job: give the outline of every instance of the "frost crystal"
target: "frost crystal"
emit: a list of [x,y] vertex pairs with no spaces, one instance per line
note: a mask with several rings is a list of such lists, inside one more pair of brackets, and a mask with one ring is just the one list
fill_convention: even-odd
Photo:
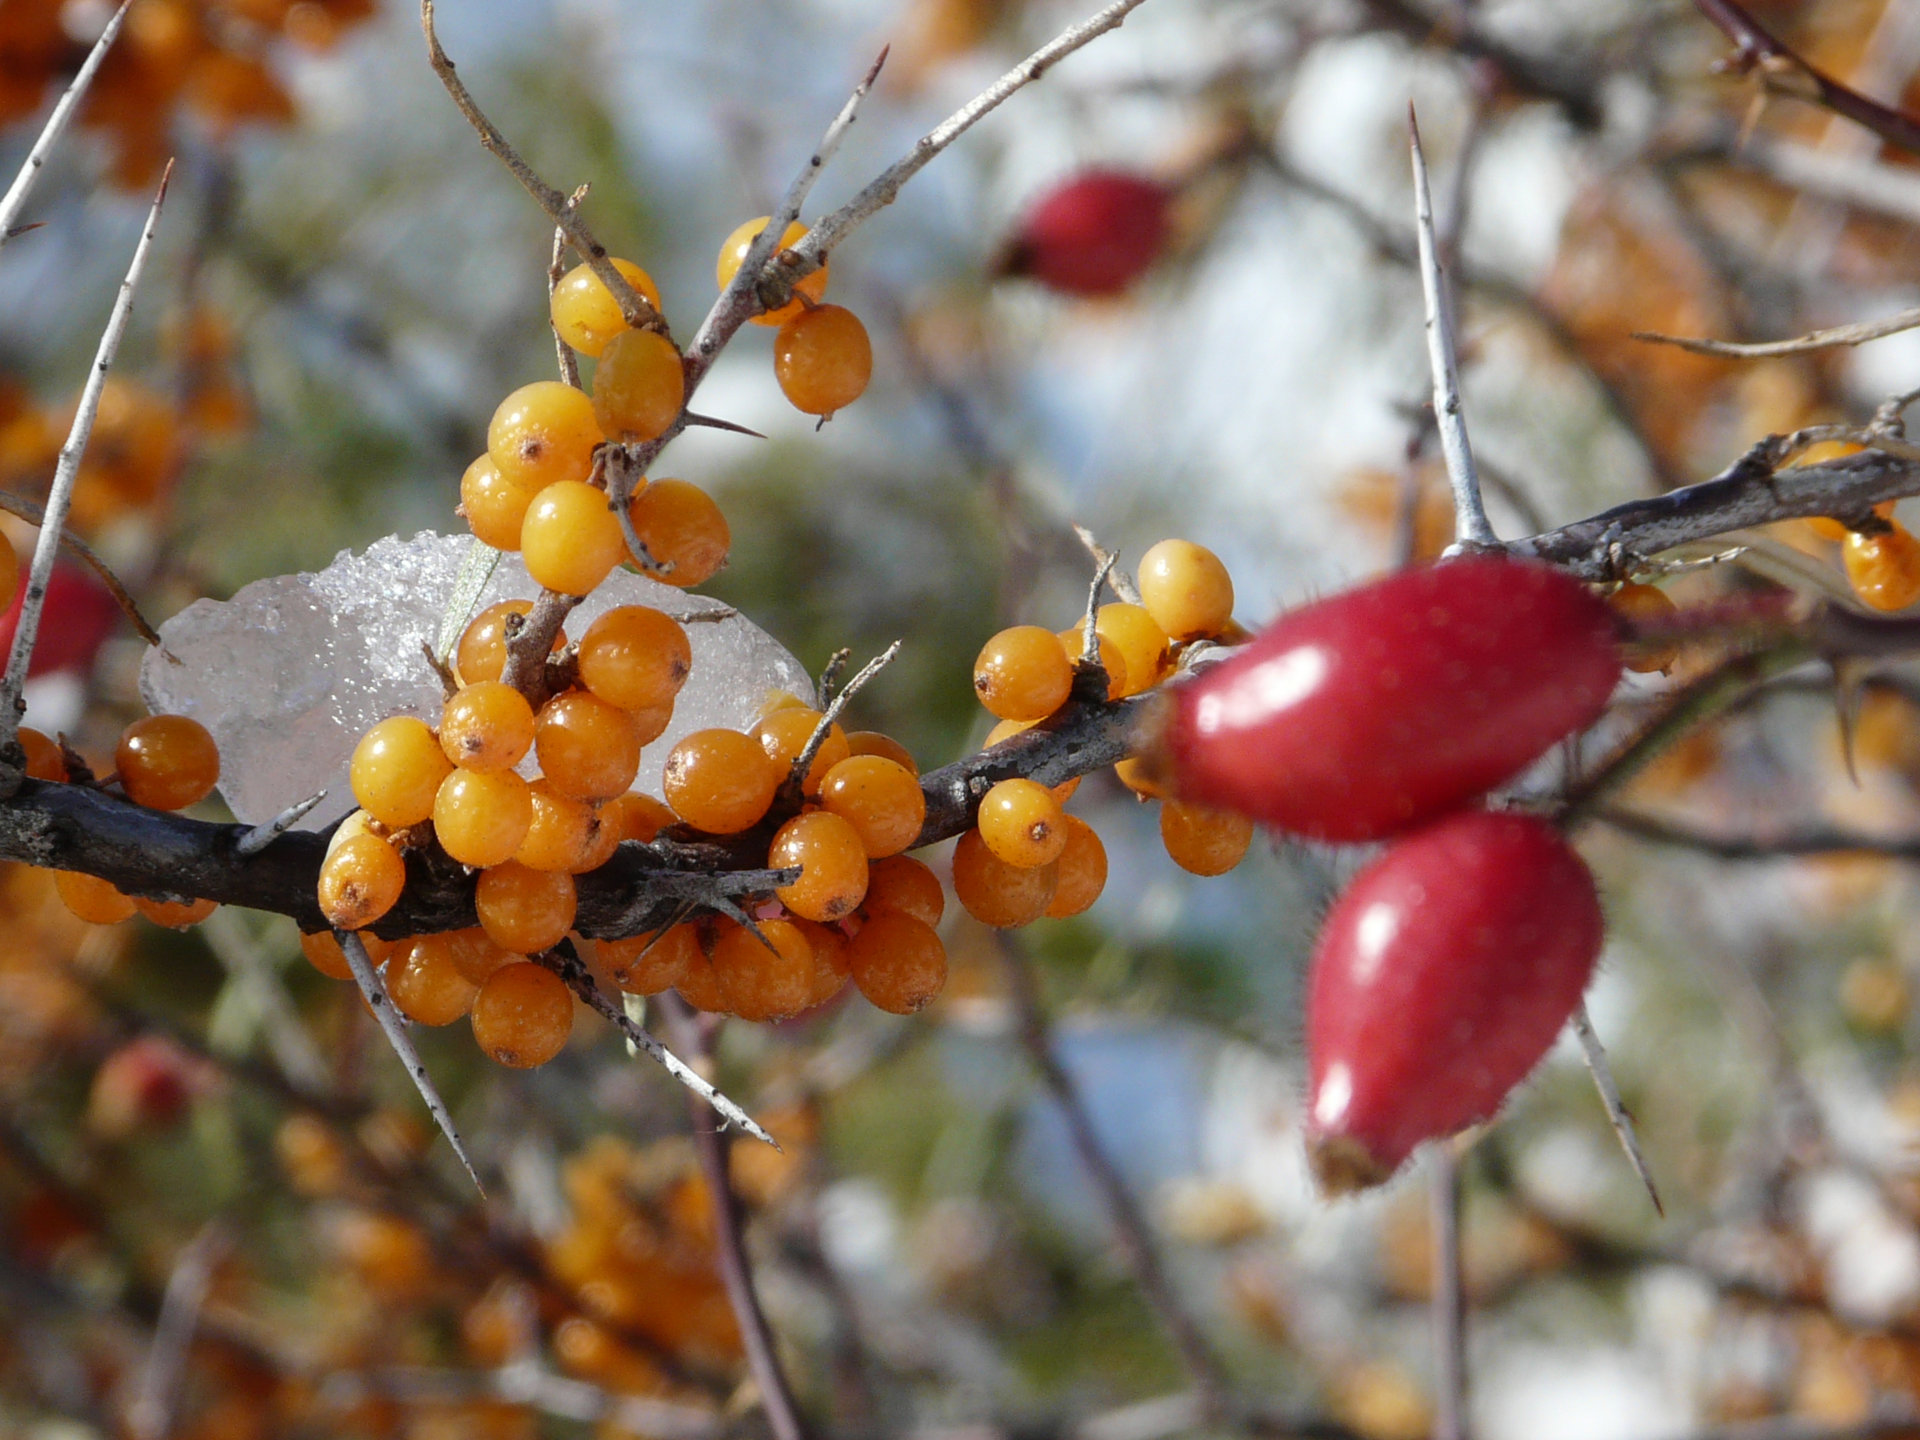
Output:
[[[444,694],[423,647],[433,644],[463,560],[473,543],[469,537],[423,534],[377,541],[359,556],[344,551],[323,572],[278,577],[249,584],[227,602],[198,600],[161,626],[162,646],[148,650],[141,674],[142,695],[153,712],[190,715],[208,727],[218,744],[222,762],[221,793],[240,822],[256,824],[323,788],[328,796],[300,828],[324,828],[353,808],[346,767],[359,737],[378,720],[406,712],[437,724]],[[701,728],[745,729],[755,721],[770,691],[791,691],[811,703],[813,686],[798,660],[757,626],[738,614],[687,626],[693,663],[667,731],[643,751],[636,788],[658,796],[663,759],[679,738]],[[576,639],[598,615],[618,605],[646,604],[678,618],[726,609],[718,602],[618,569],[567,618],[566,633]],[[504,554],[474,609],[541,593],[516,554]]]

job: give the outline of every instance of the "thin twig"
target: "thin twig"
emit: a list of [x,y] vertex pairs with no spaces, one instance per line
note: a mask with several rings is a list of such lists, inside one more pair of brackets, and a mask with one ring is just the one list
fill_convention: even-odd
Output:
[[1409,105],[1408,123],[1415,192],[1417,238],[1424,303],[1428,356],[1432,377],[1435,420],[1454,500],[1456,516],[1456,542],[1489,546],[1499,542],[1487,518],[1472,455],[1460,394],[1453,308],[1436,236],[1430,183],[1414,112]]
[[1798,355],[1840,346],[1856,346],[1920,327],[1920,309],[1909,309],[1878,320],[1860,322],[1814,331],[1793,339],[1765,342],[1734,342],[1674,336],[1656,332],[1633,331],[1632,338],[1646,342],[1670,345],[1696,354],[1745,359]]
[[838,720],[857,693],[886,667],[902,648],[904,640],[896,640],[884,651],[873,658],[847,681],[826,705],[808,740],[791,765],[787,782],[788,786],[803,790],[806,776]]
[[16,223],[45,164],[95,77],[120,30],[132,0],[123,1],[103,29],[86,59],[58,101],[4,197],[0,197],[0,246],[36,225],[20,226]]
[[1575,1009],[1571,1018],[1571,1024],[1613,1130],[1634,1171],[1642,1183],[1657,1214],[1664,1218],[1664,1207],[1636,1131],[1631,1115],[1623,1101],[1613,1076],[1605,1049],[1592,1025],[1584,999]]
[[1131,575],[1117,566],[1117,553],[1109,552],[1086,527],[1074,523],[1072,527],[1076,536],[1098,565],[1107,567],[1107,582],[1123,602],[1135,605],[1141,604],[1141,597]]
[[132,1440],[159,1440],[169,1432],[193,1337],[217,1267],[229,1247],[225,1231],[219,1220],[207,1223],[177,1257],[163,1294],[160,1313],[126,1413],[126,1425]]
[[[563,382],[575,389],[583,389],[576,354],[560,335],[557,323],[549,313],[549,327],[555,343],[558,368]],[[558,285],[566,274],[565,259],[567,236],[565,229],[556,224],[547,276],[550,305]],[[589,184],[581,184],[566,200],[569,213],[576,210],[591,188]]]
[[131,314],[134,296],[151,250],[173,168],[169,162],[103,333],[67,439],[59,455],[43,521],[32,558],[27,586],[4,678],[0,683],[0,745],[14,739],[24,707],[23,690],[54,563],[59,550],[78,469],[97,415],[104,384]]
[[278,837],[289,830],[325,798],[328,791],[324,789],[287,807],[269,820],[254,827],[243,834],[234,843],[235,854],[243,858],[257,854]]
[[1902,860],[1920,860],[1920,836],[1883,836],[1822,826],[1748,834],[1727,834],[1704,831],[1628,810],[1609,808],[1593,810],[1591,820],[1652,843],[1682,848],[1727,861],[1754,861],[1833,854],[1879,855]]
[[486,1193],[452,1120],[391,1001],[359,935],[337,929],[333,932],[364,998],[385,1037],[391,1045],[439,1129],[448,1140],[475,1187],[484,1198]]
[[[723,1129],[712,1127],[698,1104],[689,1106],[692,1136],[713,1216],[718,1266],[740,1332],[748,1366],[756,1385],[774,1440],[806,1440],[807,1432],[784,1369],[780,1365],[773,1336],[760,1302],[745,1248],[743,1210],[731,1184],[728,1160],[729,1138]],[[664,992],[659,1002],[679,1045],[702,1062],[711,1062],[711,1051],[700,1025],[683,1000],[671,992]]]
[[[61,542],[71,554],[94,572],[113,597],[123,614],[143,640],[150,645],[161,644],[158,634],[145,618],[131,594],[98,554],[77,535],[63,528],[60,535]],[[0,491],[0,508],[38,527],[44,525],[45,513],[42,506],[6,491]]]
[[1436,1364],[1435,1414],[1432,1429],[1433,1440],[1468,1440],[1470,1432],[1467,1406],[1469,1375],[1466,1348],[1466,1302],[1462,1262],[1460,1161],[1452,1142],[1445,1141],[1433,1147],[1430,1159],[1430,1196],[1432,1275],[1430,1305]]
[[819,702],[823,706],[831,704],[845,669],[850,661],[852,652],[850,648],[842,647],[833,652],[823,668],[816,684],[816,690]]

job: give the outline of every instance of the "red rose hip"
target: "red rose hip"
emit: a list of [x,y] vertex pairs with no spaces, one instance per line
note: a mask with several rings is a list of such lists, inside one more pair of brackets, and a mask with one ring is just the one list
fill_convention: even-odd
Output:
[[1322,840],[1352,842],[1387,838],[1454,809],[1517,775],[1560,740],[1598,719],[1621,673],[1616,624],[1606,605],[1570,576],[1543,564],[1494,556],[1472,556],[1401,572],[1283,615],[1239,653],[1173,691],[1145,752],[1184,801],[1243,814],[1286,831]]
[[1171,194],[1167,186],[1148,177],[1115,170],[1089,170],[1060,184],[1040,198],[1025,216],[1001,259],[1001,273],[1028,276],[1055,290],[1080,296],[1105,296],[1120,293],[1142,275],[1160,255],[1168,236],[1168,210]]
[[1490,1117],[1545,1054],[1581,997],[1602,944],[1603,921],[1591,873],[1551,825],[1532,816],[1473,812],[1452,816],[1400,840],[1357,876],[1333,906],[1316,945],[1308,987],[1307,1031],[1311,1084],[1307,1130],[1310,1163],[1322,1190],[1333,1195],[1385,1181],[1417,1145]]

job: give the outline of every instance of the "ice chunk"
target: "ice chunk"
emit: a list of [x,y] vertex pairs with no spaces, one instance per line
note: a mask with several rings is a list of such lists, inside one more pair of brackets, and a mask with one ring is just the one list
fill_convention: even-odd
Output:
[[[189,715],[209,727],[223,761],[220,790],[238,820],[255,824],[324,787],[329,794],[301,828],[320,828],[352,809],[346,764],[361,734],[380,719],[407,712],[437,724],[443,691],[422,647],[433,643],[472,539],[424,532],[409,539],[380,539],[359,556],[343,551],[325,571],[266,579],[247,586],[226,602],[198,600],[160,627],[163,646],[148,650],[141,674],[142,694],[152,711]],[[714,727],[744,729],[756,719],[769,692],[786,689],[811,702],[812,684],[798,659],[743,616],[687,625],[693,663],[667,731],[643,752],[636,788],[658,796],[662,761],[675,742],[696,729]],[[677,617],[724,610],[721,603],[618,569],[568,619],[566,632],[576,639],[594,618],[617,605],[646,604]],[[473,609],[540,594],[517,554],[505,554]]]

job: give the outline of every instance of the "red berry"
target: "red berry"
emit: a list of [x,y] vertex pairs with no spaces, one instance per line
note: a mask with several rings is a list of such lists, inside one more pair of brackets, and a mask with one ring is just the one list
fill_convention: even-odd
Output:
[[[113,633],[121,618],[118,604],[103,584],[86,569],[61,561],[52,570],[28,673],[30,677],[63,670],[89,670],[102,644]],[[11,650],[27,588],[23,583],[14,594],[12,605],[0,619],[0,665]]]
[[1090,170],[1064,182],[1045,194],[1027,213],[1007,251],[1003,266],[1006,273],[1029,276],[1058,291],[1081,296],[1105,296],[1122,292],[1152,265],[1163,249],[1168,235],[1169,188],[1152,178],[1113,170]]
[[1332,907],[1315,949],[1308,987],[1307,1032],[1311,1081],[1308,1128],[1310,1159],[1323,1191],[1337,1193],[1385,1181],[1417,1145],[1490,1117],[1545,1054],[1581,997],[1602,944],[1603,920],[1591,873],[1551,825],[1532,816],[1473,812],[1451,816],[1400,840],[1358,875]]
[[1178,798],[1323,840],[1358,841],[1385,838],[1442,814],[1511,779],[1563,738],[1599,717],[1622,671],[1615,623],[1606,605],[1566,574],[1539,563],[1479,555],[1406,571],[1285,614],[1237,655],[1174,690],[1161,734],[1146,748],[1166,769]]

